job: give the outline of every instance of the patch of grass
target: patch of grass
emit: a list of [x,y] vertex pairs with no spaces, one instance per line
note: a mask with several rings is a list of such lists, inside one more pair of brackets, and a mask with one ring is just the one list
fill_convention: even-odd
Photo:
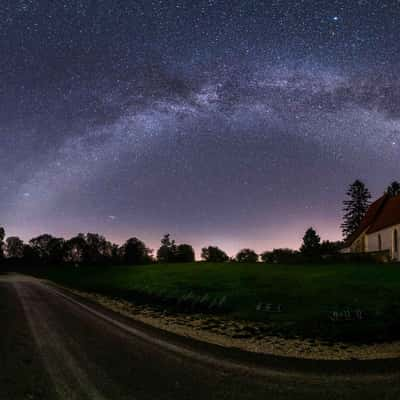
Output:
[[266,322],[271,325],[271,333],[287,336],[317,337],[322,339],[364,342],[400,339],[400,265],[393,264],[381,265],[308,265],[226,264],[192,263],[188,264],[160,264],[136,267],[82,268],[55,268],[44,271],[40,275],[61,284],[85,291],[96,292],[133,301],[151,303],[174,311],[191,312],[224,313],[233,318]]

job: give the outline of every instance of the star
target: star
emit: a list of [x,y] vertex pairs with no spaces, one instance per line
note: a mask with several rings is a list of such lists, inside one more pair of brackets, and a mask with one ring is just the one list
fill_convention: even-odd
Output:
[[[147,237],[151,248],[157,248],[162,233],[175,231],[183,240],[191,241],[198,248],[222,237],[231,249],[258,242],[257,252],[266,250],[271,238],[282,237],[274,245],[296,247],[303,225],[317,224],[334,239],[340,237],[341,204],[347,185],[360,176],[377,197],[391,180],[400,180],[397,154],[400,113],[400,86],[398,24],[400,9],[398,2],[382,1],[374,8],[369,1],[324,0],[319,2],[289,1],[156,1],[138,0],[132,3],[104,0],[95,8],[83,2],[56,2],[49,8],[46,1],[14,1],[4,8],[0,36],[0,48],[3,59],[0,119],[1,152],[0,197],[0,224],[17,233],[48,231],[67,235],[90,230],[107,233],[113,241],[133,233]],[[18,225],[18,221],[29,221],[29,229]]]

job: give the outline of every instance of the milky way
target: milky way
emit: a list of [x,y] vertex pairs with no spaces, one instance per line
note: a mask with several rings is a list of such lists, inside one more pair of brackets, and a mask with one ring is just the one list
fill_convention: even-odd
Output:
[[110,1],[19,1],[4,1],[0,6],[0,106],[0,168],[0,224],[10,233],[26,238],[45,231],[67,237],[78,232],[97,231],[118,242],[136,235],[155,248],[162,234],[169,232],[180,241],[192,243],[197,249],[208,244],[219,245],[231,253],[243,247],[252,247],[258,251],[282,246],[297,247],[305,229],[312,225],[327,239],[340,239],[341,204],[347,185],[357,178],[364,180],[376,197],[392,180],[400,178],[400,40],[397,23],[400,17],[400,3],[396,1]]

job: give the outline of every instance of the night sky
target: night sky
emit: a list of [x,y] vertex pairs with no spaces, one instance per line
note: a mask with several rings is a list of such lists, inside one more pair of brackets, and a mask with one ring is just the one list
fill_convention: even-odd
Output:
[[393,179],[400,179],[400,2],[395,0],[291,1],[208,0],[166,1],[103,0],[91,1],[2,0],[0,6],[0,225],[4,225],[9,235],[19,235],[25,240],[44,231],[67,238],[79,232],[100,232],[117,243],[135,235],[156,249],[161,236],[168,232],[180,242],[190,242],[197,250],[204,245],[218,245],[232,255],[243,246],[265,251],[274,247],[297,247],[306,228],[313,225],[324,239],[340,239],[341,203],[348,185],[357,178],[364,180],[375,198]]

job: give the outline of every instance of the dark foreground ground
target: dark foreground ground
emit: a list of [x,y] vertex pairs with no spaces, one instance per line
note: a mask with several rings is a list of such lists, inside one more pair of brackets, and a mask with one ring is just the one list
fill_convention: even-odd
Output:
[[400,264],[337,264],[279,265],[260,263],[255,264],[239,263],[198,263],[158,264],[139,266],[86,267],[77,268],[57,266],[45,269],[30,267],[25,272],[45,278],[65,286],[88,292],[98,293],[136,303],[143,303],[180,313],[203,312],[207,314],[223,314],[232,319],[261,322],[262,334],[289,337],[317,338],[328,341],[356,343],[386,342],[400,339]]
[[0,275],[0,399],[111,399],[321,399],[377,399],[400,399],[400,373],[396,372],[396,362],[375,362],[364,364],[354,361],[347,364],[304,362],[251,356],[231,350],[223,350],[172,336],[124,319],[94,305],[83,303],[34,279],[19,275]]

